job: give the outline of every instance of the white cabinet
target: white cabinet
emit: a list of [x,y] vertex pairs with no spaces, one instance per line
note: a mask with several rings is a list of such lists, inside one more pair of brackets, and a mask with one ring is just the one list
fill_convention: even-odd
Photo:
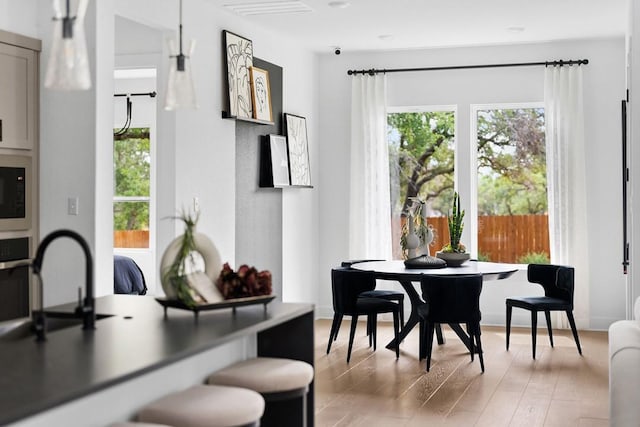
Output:
[[31,150],[34,148],[37,137],[37,105],[38,97],[37,62],[37,52],[13,45],[0,43],[0,148]]

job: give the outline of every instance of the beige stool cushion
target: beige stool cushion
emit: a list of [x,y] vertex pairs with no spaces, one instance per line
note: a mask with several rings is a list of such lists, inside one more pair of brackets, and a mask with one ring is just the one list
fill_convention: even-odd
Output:
[[108,427],[172,427],[165,424],[148,423],[134,422],[120,422],[118,423],[112,424]]
[[138,414],[138,421],[157,423],[164,423],[177,427],[228,427],[248,424],[258,421],[263,415],[265,402],[261,395],[251,390],[233,387],[197,385],[180,392],[174,393],[155,401],[143,408]]
[[247,388],[262,393],[284,392],[307,387],[313,378],[314,372],[312,365],[302,361],[280,358],[273,358],[259,357],[239,362],[214,373],[208,379],[208,384],[229,385]]

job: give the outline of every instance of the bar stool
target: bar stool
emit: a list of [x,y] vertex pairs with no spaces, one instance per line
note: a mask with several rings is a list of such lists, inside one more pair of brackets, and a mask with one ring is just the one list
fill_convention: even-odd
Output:
[[260,418],[264,412],[265,403],[261,395],[251,390],[235,387],[196,385],[182,391],[168,395],[153,402],[141,409],[136,418],[142,422],[167,424],[173,426],[206,427],[258,427],[260,423]]
[[150,423],[134,422],[118,422],[113,424],[112,424],[108,427],[172,427],[165,424]]
[[[314,370],[311,365],[303,361],[281,358],[258,357],[236,363],[214,373],[206,380],[210,384],[243,387],[260,393],[266,402],[265,413],[261,420],[261,427],[278,426],[307,426],[307,411],[314,408],[307,408],[307,395],[309,387],[314,375]],[[301,406],[296,406],[299,401],[303,402]]]

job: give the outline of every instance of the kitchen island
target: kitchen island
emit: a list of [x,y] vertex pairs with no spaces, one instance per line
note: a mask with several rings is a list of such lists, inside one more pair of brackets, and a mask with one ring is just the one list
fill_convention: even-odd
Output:
[[[111,295],[96,299],[96,311],[102,318],[96,321],[96,330],[86,332],[78,325],[47,333],[47,342],[36,342],[34,337],[0,341],[0,425],[33,426],[104,426],[111,422],[130,419],[141,406],[164,395],[204,381],[208,374],[235,361],[254,356],[287,357],[305,361],[313,365],[313,306],[309,304],[293,304],[274,301],[265,307],[260,305],[201,312],[197,318],[189,311],[170,309],[166,318],[161,306],[150,296]],[[58,316],[73,312],[75,305],[70,304],[46,309]],[[309,394],[309,426],[313,426],[313,382]]]

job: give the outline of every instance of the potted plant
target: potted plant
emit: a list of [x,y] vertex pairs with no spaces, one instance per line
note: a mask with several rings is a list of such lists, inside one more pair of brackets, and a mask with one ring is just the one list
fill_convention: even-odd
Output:
[[461,209],[460,199],[459,195],[456,191],[454,194],[452,209],[447,216],[447,220],[449,232],[449,243],[442,247],[441,251],[437,252],[436,256],[446,261],[448,266],[456,266],[460,265],[468,260],[471,256],[466,252],[466,248],[460,241],[464,227],[463,218],[464,220],[465,211]]

